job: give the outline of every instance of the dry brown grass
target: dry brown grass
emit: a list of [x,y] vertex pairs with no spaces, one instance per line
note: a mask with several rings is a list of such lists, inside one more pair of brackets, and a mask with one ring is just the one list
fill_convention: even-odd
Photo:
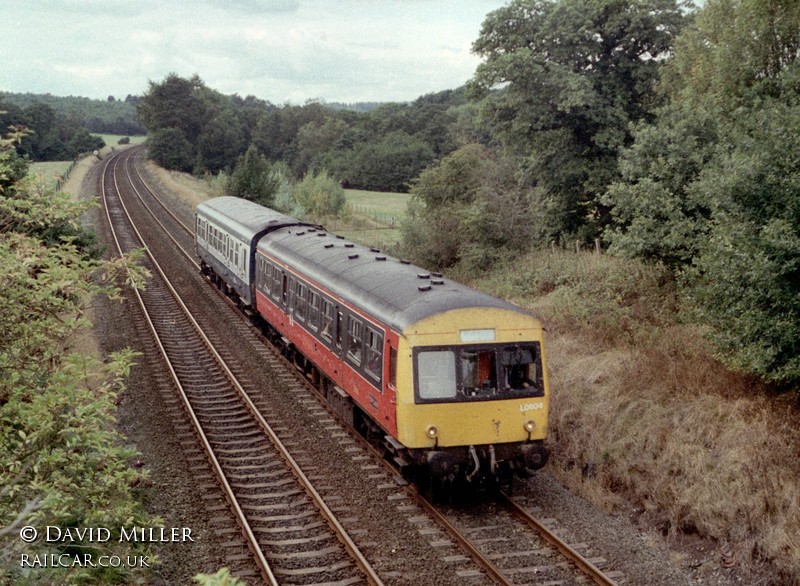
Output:
[[188,174],[164,169],[147,160],[143,166],[146,183],[158,193],[169,194],[174,203],[184,208],[191,217],[197,205],[210,198],[224,195],[219,187],[208,181],[198,179]]
[[[800,443],[796,437],[800,424],[794,397],[775,397],[755,381],[724,368],[711,355],[700,328],[684,322],[675,288],[666,272],[628,260],[590,254],[536,253],[511,266],[499,267],[475,285],[527,307],[542,318],[548,330],[547,351],[553,393],[551,419],[552,472],[583,495],[611,509],[633,503],[643,508],[650,523],[668,536],[688,531],[716,539],[734,550],[741,565],[764,558],[774,564],[786,584],[800,584]],[[217,194],[205,181],[151,167],[148,174],[157,187],[166,188],[189,206]]]
[[539,253],[509,271],[507,266],[480,283],[483,288],[511,298],[542,316],[549,330],[547,348],[553,395],[551,425],[552,471],[595,502],[612,509],[631,500],[644,509],[646,518],[664,534],[695,533],[730,545],[744,565],[756,560],[770,560],[789,583],[800,584],[800,443],[796,437],[800,419],[791,396],[776,397],[751,378],[730,371],[714,360],[699,327],[681,322],[677,295],[662,272],[634,262],[599,256]]

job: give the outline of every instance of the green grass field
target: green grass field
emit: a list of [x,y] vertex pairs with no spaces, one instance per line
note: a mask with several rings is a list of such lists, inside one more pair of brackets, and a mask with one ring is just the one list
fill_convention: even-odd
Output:
[[330,230],[362,244],[390,251],[397,246],[400,239],[399,225],[404,216],[411,195],[399,193],[389,193],[359,190],[346,190],[345,194],[350,212],[348,218],[342,220],[326,221],[326,227]]
[[64,175],[67,171],[72,163],[72,161],[54,161],[50,162],[32,163],[30,170],[31,174],[38,176],[49,183],[55,184],[58,178]]
[[391,225],[396,225],[404,218],[410,195],[401,193],[389,193],[359,190],[345,190],[347,201],[355,215],[365,216],[373,219],[380,223]]
[[[95,134],[102,138],[107,146],[115,147],[118,145],[118,141],[123,137],[123,135],[101,134]],[[146,140],[146,136],[129,136],[131,145],[137,145],[142,143]]]

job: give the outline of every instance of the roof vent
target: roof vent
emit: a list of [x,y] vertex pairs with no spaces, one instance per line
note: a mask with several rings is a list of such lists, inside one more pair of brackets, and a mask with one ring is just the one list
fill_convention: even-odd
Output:
[[353,253],[355,254],[350,254],[348,255],[348,259],[355,259],[359,257],[359,254],[357,253]]
[[354,248],[354,243],[346,243],[344,244],[345,248]]
[[431,290],[431,285],[421,285],[417,287],[419,291],[427,291]]
[[324,246],[325,249],[329,249],[334,247],[334,244],[332,243],[326,243]]
[[434,285],[444,285],[444,283],[445,283],[443,279],[432,279],[431,283]]
[[375,257],[375,260],[380,261],[384,261],[388,258],[386,256],[380,255]]
[[417,276],[420,279],[429,279],[431,278],[431,274],[429,273],[418,273]]

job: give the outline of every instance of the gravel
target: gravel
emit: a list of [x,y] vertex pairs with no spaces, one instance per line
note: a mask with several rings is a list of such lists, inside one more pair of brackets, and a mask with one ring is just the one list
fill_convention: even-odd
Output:
[[[326,502],[344,518],[345,525],[387,584],[486,584],[485,578],[465,578],[464,567],[445,560],[459,553],[442,535],[421,534],[412,519],[421,514],[389,475],[374,466],[345,434],[312,404],[280,372],[263,363],[263,349],[251,339],[241,342],[242,325],[220,324],[220,331],[241,349],[242,360],[258,366],[250,371],[251,386],[260,389],[259,402],[277,414],[279,422],[289,422],[285,435],[299,443],[309,476],[324,480]],[[191,527],[195,543],[166,545],[157,551],[163,563],[154,571],[152,584],[188,583],[197,572],[214,572],[225,564],[223,546],[227,534],[214,519],[220,514],[195,486],[206,481],[193,472],[187,460],[187,449],[173,433],[179,413],[164,389],[159,368],[142,360],[134,369],[120,405],[119,427],[142,454],[143,463],[150,475],[150,483],[141,489],[146,508],[164,518],[165,526]],[[740,567],[724,568],[722,561],[723,547],[688,536],[667,540],[633,506],[613,516],[598,509],[560,484],[545,470],[533,477],[515,483],[515,493],[542,517],[551,519],[559,535],[569,543],[584,543],[591,555],[608,559],[607,568],[623,573],[619,583],[652,586],[702,584],[721,586],[756,583],[777,585],[764,570],[761,576],[744,577]],[[133,324],[131,315],[138,310],[128,298],[122,305],[98,300],[95,306],[97,339],[106,353],[126,346],[146,352],[150,342]],[[93,166],[83,184],[83,192],[97,194],[100,165]],[[214,303],[211,288],[198,278],[198,293],[193,304]]]

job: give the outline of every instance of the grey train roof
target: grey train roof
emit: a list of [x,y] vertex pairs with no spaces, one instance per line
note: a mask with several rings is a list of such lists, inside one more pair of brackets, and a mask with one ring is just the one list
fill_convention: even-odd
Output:
[[219,225],[225,227],[228,232],[244,241],[251,242],[254,237],[263,232],[285,226],[309,225],[296,219],[247,200],[241,198],[229,196],[223,196],[210,199],[198,205],[197,210],[198,215],[214,220]]
[[382,322],[401,331],[421,319],[453,309],[468,308],[498,308],[524,313],[522,309],[507,302],[472,289],[367,247],[355,244],[323,230],[305,227],[287,227],[269,233],[259,241],[258,249],[280,260],[337,295],[348,300]]

